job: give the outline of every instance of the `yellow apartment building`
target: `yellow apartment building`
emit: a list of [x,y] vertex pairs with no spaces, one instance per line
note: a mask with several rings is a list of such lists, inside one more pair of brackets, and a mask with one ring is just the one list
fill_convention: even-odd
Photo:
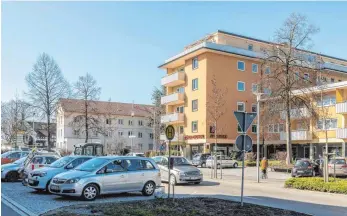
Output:
[[[166,106],[166,115],[162,116],[162,123],[174,125],[177,131],[173,144],[183,146],[186,157],[190,158],[196,153],[210,152],[216,150],[213,129],[207,110],[206,105],[212,90],[212,78],[214,75],[219,89],[227,89],[225,108],[226,112],[218,123],[221,129],[218,135],[217,150],[228,155],[235,149],[235,141],[240,132],[237,122],[234,116],[234,111],[256,112],[256,98],[254,94],[257,90],[257,86],[260,76],[260,64],[263,57],[262,48],[272,46],[271,42],[256,39],[223,31],[217,31],[185,47],[182,52],[166,60],[159,68],[165,70],[166,74],[161,80],[161,85],[166,86],[166,95],[161,98],[162,104]],[[347,60],[337,58],[325,55],[320,55],[324,62],[323,71],[329,72],[326,78],[329,82],[339,83],[347,79]],[[270,148],[264,147],[266,154],[279,148],[285,143],[281,141],[280,134],[284,132],[283,126],[277,124],[276,129],[278,140],[265,140],[265,144]],[[256,121],[246,133],[252,137],[254,144],[256,144]],[[306,143],[310,147],[311,140],[306,140],[301,143],[306,151]],[[330,143],[342,144],[343,139],[337,138]],[[265,73],[271,73],[271,68],[266,68]],[[161,140],[165,141],[164,135]]]

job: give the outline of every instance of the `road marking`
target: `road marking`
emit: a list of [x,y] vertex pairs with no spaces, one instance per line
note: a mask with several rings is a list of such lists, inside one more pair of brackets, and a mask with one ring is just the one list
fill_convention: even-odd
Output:
[[22,216],[35,216],[38,215],[34,213],[18,203],[13,200],[2,193],[1,194],[2,202],[16,212]]

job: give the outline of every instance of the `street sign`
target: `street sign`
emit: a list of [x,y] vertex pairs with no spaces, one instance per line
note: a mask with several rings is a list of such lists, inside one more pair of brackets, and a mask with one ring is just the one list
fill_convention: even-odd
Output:
[[248,113],[244,112],[234,111],[234,114],[242,131],[242,132],[246,133],[246,132],[252,123],[255,118],[257,114],[255,113]]
[[171,141],[174,137],[175,135],[175,130],[173,126],[172,125],[168,125],[166,128],[165,135],[166,133],[166,138]]
[[237,148],[241,151],[245,151],[248,152],[252,150],[252,140],[250,136],[246,135],[241,134],[243,135],[239,135],[236,140],[236,144]]

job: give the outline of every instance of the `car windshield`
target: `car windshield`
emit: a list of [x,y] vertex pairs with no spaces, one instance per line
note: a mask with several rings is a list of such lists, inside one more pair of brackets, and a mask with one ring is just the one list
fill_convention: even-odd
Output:
[[346,164],[346,161],[343,159],[332,159],[332,161],[331,159],[329,163],[332,164]]
[[26,158],[27,157],[22,157],[24,158],[19,159],[12,163],[16,164],[20,164],[24,162]]
[[303,160],[300,160],[296,161],[295,167],[296,166],[303,167],[307,167],[311,164],[307,161]]
[[48,167],[59,168],[60,168],[64,166],[73,160],[73,158],[71,157],[63,157],[56,161],[49,165],[51,166]]
[[178,166],[187,165],[191,165],[187,159],[183,157],[175,157],[173,158],[174,162],[174,165]]
[[102,165],[109,161],[109,159],[103,158],[93,158],[95,159],[91,159],[84,163],[83,163],[75,168],[75,170],[84,171],[92,172],[93,171],[100,168]]

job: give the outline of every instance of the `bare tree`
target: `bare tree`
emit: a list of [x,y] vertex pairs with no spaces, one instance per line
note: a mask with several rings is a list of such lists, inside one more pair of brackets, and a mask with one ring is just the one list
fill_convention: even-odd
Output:
[[81,107],[81,111],[82,109],[84,114],[75,116],[75,117],[72,123],[74,129],[80,130],[85,136],[85,142],[87,143],[89,138],[89,134],[90,130],[98,130],[99,118],[91,113],[97,113],[97,109],[95,103],[99,98],[101,92],[101,88],[97,86],[96,80],[88,73],[84,76],[80,76],[77,82],[73,86],[73,96],[77,99],[83,100],[83,107]]
[[32,113],[30,104],[24,101],[19,99],[17,95],[16,95],[14,99],[8,102],[2,102],[1,105],[1,136],[3,140],[16,147],[17,147],[18,143],[17,136],[19,131],[21,131],[26,130],[25,121],[30,117]]
[[70,92],[70,88],[69,84],[65,79],[58,65],[52,57],[45,53],[42,53],[38,58],[36,63],[34,64],[33,69],[25,78],[28,86],[29,91],[26,94],[30,100],[32,106],[36,108],[41,115],[46,118],[47,122],[47,135],[48,133],[47,141],[48,149],[50,150],[52,146],[51,139],[51,131],[50,127],[52,118],[56,112],[58,100],[61,98],[68,96]]
[[[219,120],[222,118],[226,111],[225,107],[226,99],[225,101],[225,96],[227,93],[227,88],[223,89],[219,88],[218,87],[215,75],[213,75],[213,77],[211,81],[212,85],[212,91],[208,95],[206,106],[207,110],[208,119],[209,125],[213,125],[214,134],[215,142],[215,154],[216,156],[217,148],[217,141],[218,135],[221,131],[222,129],[218,124]],[[217,170],[215,170],[215,175],[217,178]]]
[[292,14],[284,23],[284,25],[275,33],[275,43],[270,47],[272,48],[264,51],[267,64],[271,71],[262,81],[265,92],[276,98],[275,102],[281,104],[286,118],[286,140],[287,156],[286,163],[290,165],[292,156],[291,120],[292,110],[296,108],[300,108],[305,107],[310,108],[310,99],[303,94],[299,96],[292,94],[294,90],[310,87],[315,85],[315,80],[316,73],[314,73],[317,62],[317,56],[306,51],[311,47],[311,37],[320,30],[314,26],[309,24],[306,17],[298,14]]

